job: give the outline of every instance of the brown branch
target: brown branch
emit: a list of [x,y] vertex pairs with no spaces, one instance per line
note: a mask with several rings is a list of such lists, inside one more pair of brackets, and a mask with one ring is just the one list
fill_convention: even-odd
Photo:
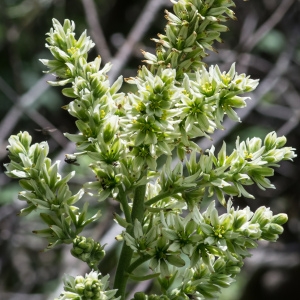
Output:
[[112,62],[113,66],[109,74],[109,79],[113,82],[124,66],[130,57],[135,46],[145,34],[155,17],[159,9],[164,5],[166,5],[166,0],[148,0],[148,1],[133,27],[130,32],[125,42],[120,49],[114,58]]
[[111,59],[111,54],[108,46],[102,29],[100,23],[100,19],[97,13],[97,8],[93,0],[82,0],[82,2],[84,10],[86,16],[86,20],[90,30],[93,41],[95,42],[96,48],[101,57],[103,62],[106,63],[110,61]]
[[244,43],[243,47],[243,51],[250,52],[255,46],[266,34],[280,22],[288,10],[295,1],[293,0],[283,0],[278,7],[270,17],[270,18],[266,20],[254,34],[249,36],[248,40]]
[[[37,112],[30,108],[49,87],[47,81],[52,79],[52,75],[48,74],[42,77],[35,85],[31,87],[31,89],[20,97],[11,89],[7,87],[3,89],[3,85],[6,83],[2,80],[1,82],[2,90],[11,101],[15,103],[14,105],[1,121],[0,124],[0,144],[4,143],[4,142],[15,126],[24,113],[28,115],[36,124],[43,128],[46,127],[53,127],[55,126],[44,117]],[[51,133],[52,136],[59,145],[64,146],[66,143],[65,139],[62,134],[58,131]]]

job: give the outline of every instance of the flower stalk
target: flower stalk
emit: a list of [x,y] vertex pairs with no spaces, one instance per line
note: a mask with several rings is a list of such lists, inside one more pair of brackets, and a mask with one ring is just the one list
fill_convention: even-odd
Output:
[[[117,295],[122,297],[120,298],[125,299],[126,288],[126,284],[129,276],[128,277],[129,267],[131,262],[131,258],[133,253],[132,249],[124,242],[123,243],[122,249],[121,253],[116,272],[114,284],[114,289],[118,289]],[[131,215],[132,223],[136,220],[142,221],[144,214],[144,203],[145,199],[146,185],[142,185],[137,187],[135,191],[133,202]],[[126,231],[128,234],[132,235],[133,231],[133,227],[129,227]]]

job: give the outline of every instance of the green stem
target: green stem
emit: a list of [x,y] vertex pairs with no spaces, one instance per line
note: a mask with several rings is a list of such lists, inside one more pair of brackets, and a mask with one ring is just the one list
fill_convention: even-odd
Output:
[[[116,296],[121,296],[121,300],[125,300],[125,296],[128,277],[128,273],[127,271],[132,257],[133,251],[131,248],[126,245],[126,244],[124,240],[121,253],[119,259],[116,273],[114,282],[114,286],[113,288],[118,290]],[[132,231],[132,228],[129,230],[127,231]]]
[[127,196],[122,186],[119,189],[118,199],[122,206],[126,221],[126,222],[131,223],[131,214],[127,199]]
[[149,206],[167,197],[169,197],[173,195],[183,191],[187,189],[187,187],[177,187],[179,188],[175,188],[173,191],[169,192],[171,191],[164,192],[156,196],[145,202],[145,206]]
[[133,201],[132,212],[131,216],[132,222],[133,224],[135,220],[136,219],[142,223],[143,218],[144,214],[145,195],[146,191],[146,185],[141,185],[136,188]]
[[184,191],[187,190],[191,190],[199,188],[200,186],[203,187],[208,187],[212,184],[199,181],[195,187],[178,187],[171,191],[167,191],[160,194],[152,198],[144,203],[145,206],[148,207],[153,204],[163,199],[171,196]]
[[147,255],[140,257],[137,259],[130,265],[128,269],[128,273],[132,273],[135,269],[143,263],[149,260],[153,256]]
[[[114,289],[118,289],[116,296],[121,296],[121,300],[125,300],[126,287],[128,278],[128,269],[130,265],[133,252],[131,248],[127,246],[124,241],[118,264],[114,284]],[[133,202],[131,217],[132,222],[137,219],[142,222],[144,214],[144,204],[146,189],[146,185],[142,185],[137,187],[135,191]],[[133,227],[129,226],[126,230],[130,235],[133,235]]]

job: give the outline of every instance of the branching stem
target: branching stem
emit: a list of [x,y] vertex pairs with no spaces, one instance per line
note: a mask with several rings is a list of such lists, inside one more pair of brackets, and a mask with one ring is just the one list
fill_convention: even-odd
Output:
[[137,259],[130,265],[128,269],[128,273],[131,273],[132,272],[139,266],[143,263],[149,260],[152,257],[149,255],[145,255],[143,256],[142,256]]
[[126,222],[131,223],[131,214],[127,199],[127,196],[122,186],[119,189],[118,199],[120,202],[122,206],[126,221]]
[[[133,250],[123,242],[123,245],[117,268],[114,284],[114,289],[118,289],[117,296],[121,296],[121,300],[125,300],[126,286],[128,278],[129,268],[133,252]],[[131,214],[131,218],[132,222],[137,218],[142,223],[144,212],[144,202],[146,190],[146,185],[141,185],[136,188],[133,201],[133,205]],[[131,235],[133,234],[133,227],[129,226],[126,231]],[[124,201],[124,197],[119,197],[123,198]],[[127,221],[127,216],[126,219]]]
[[175,194],[182,192],[188,188],[184,187],[178,187],[171,191],[167,191],[160,194],[156,196],[145,202],[145,206],[149,206],[167,197],[169,197]]

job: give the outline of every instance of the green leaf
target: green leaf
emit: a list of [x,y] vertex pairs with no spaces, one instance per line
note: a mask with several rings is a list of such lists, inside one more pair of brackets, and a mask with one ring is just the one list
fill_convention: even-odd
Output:
[[128,228],[126,227],[130,224],[127,222],[126,221],[126,220],[116,213],[114,213],[114,218],[118,224],[124,228]]
[[56,224],[56,220],[54,219],[57,219],[58,220],[56,216],[52,216],[49,214],[44,213],[40,213],[40,216],[43,221],[48,225],[50,226]]
[[30,183],[30,180],[26,179],[23,179],[19,180],[19,182],[20,186],[26,190],[33,191],[34,191],[34,189]]
[[181,267],[185,266],[185,262],[180,256],[174,255],[167,255],[166,259],[170,264],[175,266],[177,267]]
[[63,228],[61,228],[56,225],[51,225],[51,227],[50,227],[55,234],[59,239],[63,240],[69,237],[68,236],[62,229]]
[[23,216],[25,216],[29,214],[33,211],[37,209],[37,205],[36,204],[32,204],[26,208],[22,209],[21,210],[18,214],[18,215]]
[[52,238],[54,237],[53,230],[51,228],[47,228],[47,229],[38,230],[34,230],[33,233],[40,237],[47,238]]
[[117,80],[114,82],[109,91],[111,95],[112,95],[118,92],[121,87],[123,83],[123,76],[119,76]]
[[78,97],[77,96],[74,92],[74,89],[72,88],[65,88],[62,90],[62,94],[67,97],[74,98]]
[[74,134],[64,133],[65,136],[71,141],[75,143],[81,142],[85,142],[87,140],[85,136],[81,134]]
[[72,222],[75,226],[76,228],[77,226],[77,218],[78,214],[75,214],[75,213],[72,208],[72,206],[65,204],[65,209],[68,213],[68,214],[70,217],[72,221]]

